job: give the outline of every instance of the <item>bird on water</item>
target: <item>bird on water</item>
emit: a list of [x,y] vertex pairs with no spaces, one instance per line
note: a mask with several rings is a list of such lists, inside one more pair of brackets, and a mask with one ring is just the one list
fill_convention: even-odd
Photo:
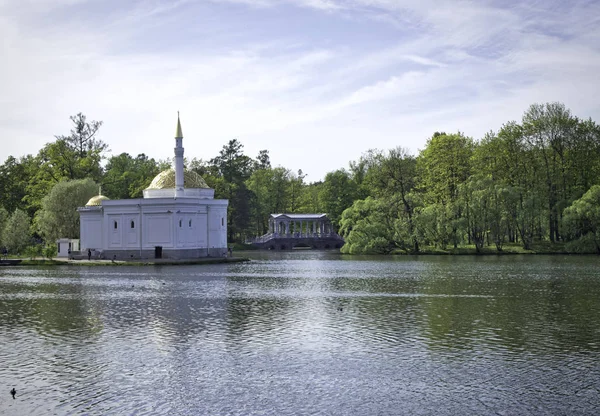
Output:
[[16,391],[17,390],[13,387],[10,391],[11,395],[12,395],[13,399],[15,399]]

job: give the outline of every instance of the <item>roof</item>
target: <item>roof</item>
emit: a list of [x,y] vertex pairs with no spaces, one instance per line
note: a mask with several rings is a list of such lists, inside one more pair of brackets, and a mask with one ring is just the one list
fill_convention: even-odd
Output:
[[311,214],[313,213],[303,214],[291,214],[282,213],[278,214],[271,214],[271,217],[276,219],[277,218],[286,218],[298,220],[310,220],[323,219],[327,219],[327,214],[321,213]]
[[179,112],[178,111],[178,116],[176,132],[175,138],[183,138],[183,137],[180,120],[179,116]]
[[102,201],[107,200],[109,200],[109,198],[105,196],[101,195],[97,195],[90,198],[90,199],[86,204],[86,206],[98,206],[102,205]]
[[[145,189],[168,189],[175,188],[175,170],[171,168],[160,173],[155,177],[150,185]],[[200,175],[193,171],[185,170],[184,173],[184,187],[187,188],[210,188],[209,187]]]

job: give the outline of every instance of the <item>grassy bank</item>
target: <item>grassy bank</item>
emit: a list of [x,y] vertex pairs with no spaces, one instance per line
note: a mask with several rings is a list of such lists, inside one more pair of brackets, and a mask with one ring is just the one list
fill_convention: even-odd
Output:
[[397,250],[391,253],[397,255],[415,254],[424,255],[503,255],[526,254],[534,255],[535,254],[554,255],[577,254],[596,254],[595,250],[585,250],[569,251],[566,247],[564,243],[559,243],[542,242],[532,244],[529,250],[524,249],[522,245],[518,244],[505,244],[499,252],[495,246],[484,246],[478,253],[474,245],[461,245],[456,248],[450,246],[445,249],[429,246],[422,247],[418,253],[410,252],[402,250]]
[[[240,257],[229,257],[225,258],[210,258],[188,259],[177,260],[175,259],[156,259],[140,260],[124,261],[118,260],[114,261],[110,260],[84,260],[50,259],[35,258],[33,259],[12,259],[10,266],[71,266],[75,267],[102,266],[146,266],[169,265],[188,265],[215,264],[234,263],[250,261],[248,258]],[[17,263],[13,260],[21,260]]]

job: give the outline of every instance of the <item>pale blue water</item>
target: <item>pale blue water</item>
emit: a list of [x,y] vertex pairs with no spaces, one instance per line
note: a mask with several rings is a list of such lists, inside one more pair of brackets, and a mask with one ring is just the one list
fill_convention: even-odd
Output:
[[[310,415],[463,415],[543,415],[596,414],[600,401],[600,299],[599,258],[558,256],[448,257],[349,257],[317,252],[251,253],[255,260],[244,264],[194,266],[15,268],[0,268],[0,414],[13,415]],[[14,401],[8,391],[14,386],[18,390]]]

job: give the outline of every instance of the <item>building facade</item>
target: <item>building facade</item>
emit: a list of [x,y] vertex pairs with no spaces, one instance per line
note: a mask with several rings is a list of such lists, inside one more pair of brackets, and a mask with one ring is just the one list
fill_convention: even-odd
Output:
[[343,238],[336,233],[332,223],[326,214],[322,213],[310,214],[296,214],[283,213],[281,214],[271,214],[269,221],[269,229],[267,234],[253,239],[251,242],[254,246],[260,249],[273,250],[292,250],[298,248],[310,248],[320,250],[340,249],[344,243]]
[[192,171],[185,170],[183,164],[183,138],[180,121],[178,116],[176,135],[174,166],[156,176],[149,187],[143,191],[143,199],[111,200],[101,194],[91,198],[85,206],[78,209],[80,216],[80,250],[83,255],[90,253],[93,258],[118,259],[168,258],[175,259],[186,259],[213,256],[225,256],[227,252],[227,214],[228,200],[214,199],[214,192],[199,175]]

